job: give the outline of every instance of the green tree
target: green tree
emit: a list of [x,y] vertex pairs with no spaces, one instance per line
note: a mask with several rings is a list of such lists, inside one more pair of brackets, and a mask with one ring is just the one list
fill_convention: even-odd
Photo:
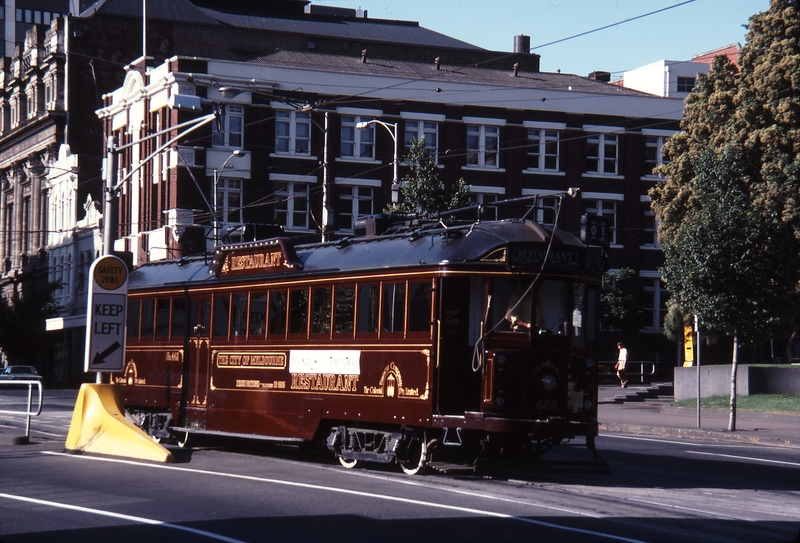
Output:
[[408,154],[404,158],[412,173],[403,178],[400,189],[404,201],[386,207],[385,212],[410,214],[417,213],[433,216],[444,211],[454,209],[468,205],[470,201],[469,187],[462,177],[455,185],[449,195],[445,191],[444,185],[440,177],[437,165],[425,144],[425,137],[412,140]]
[[686,211],[681,222],[673,227],[674,235],[661,241],[666,261],[661,271],[676,304],[698,316],[707,334],[732,335],[733,340],[730,430],[735,430],[736,404],[735,382],[738,366],[738,348],[741,343],[766,339],[784,332],[796,317],[797,286],[800,279],[800,261],[797,242],[789,225],[776,219],[772,210],[755,204],[751,177],[746,172],[741,152],[729,146],[720,155],[710,149],[693,161],[695,176],[690,184],[695,204]]
[[601,299],[604,329],[611,331],[622,330],[626,321],[636,310],[635,304],[636,280],[636,272],[629,268],[622,268],[616,271],[607,273],[602,277]]
[[[673,297],[670,322],[678,323],[688,317],[677,313],[697,311],[705,326],[717,333],[730,332],[734,339],[732,372],[730,429],[735,429],[735,376],[739,342],[764,340],[781,330],[786,337],[794,328],[792,306],[797,297],[798,242],[800,238],[800,32],[800,17],[796,0],[771,0],[769,9],[750,18],[746,43],[740,52],[738,69],[722,56],[715,59],[708,75],[698,77],[697,85],[687,99],[682,131],[669,139],[664,151],[673,160],[659,170],[667,178],[649,193],[659,222],[659,235],[666,256],[664,274]],[[728,212],[718,202],[724,201],[736,210]]]
[[22,294],[16,291],[8,298],[0,296],[0,349],[12,364],[31,364],[40,357],[44,351],[43,347],[48,344],[47,334],[45,328],[45,320],[56,315],[59,309],[54,300],[54,292],[62,287],[61,283],[55,282],[39,283],[34,281],[26,284]]

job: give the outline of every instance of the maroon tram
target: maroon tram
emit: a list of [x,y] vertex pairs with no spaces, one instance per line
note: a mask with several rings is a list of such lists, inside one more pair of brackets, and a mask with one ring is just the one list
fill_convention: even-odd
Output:
[[601,273],[578,238],[527,220],[503,220],[448,227],[442,224],[403,228],[392,233],[296,247],[286,238],[219,246],[212,260],[200,258],[148,263],[130,274],[125,369],[112,380],[123,385],[126,407],[155,439],[176,437],[182,445],[193,433],[327,444],[346,468],[360,461],[397,462],[406,473],[414,474],[429,465],[435,450],[467,451],[472,462],[515,451],[539,455],[564,440],[581,436],[593,452],[597,429],[597,367],[591,352]]

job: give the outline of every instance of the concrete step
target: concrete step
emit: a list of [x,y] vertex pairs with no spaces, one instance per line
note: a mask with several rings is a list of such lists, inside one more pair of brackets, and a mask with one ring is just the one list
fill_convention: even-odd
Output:
[[615,403],[636,402],[661,403],[668,403],[674,401],[674,387],[672,383],[658,383],[645,387],[631,387],[624,389],[622,394],[615,395],[614,399]]

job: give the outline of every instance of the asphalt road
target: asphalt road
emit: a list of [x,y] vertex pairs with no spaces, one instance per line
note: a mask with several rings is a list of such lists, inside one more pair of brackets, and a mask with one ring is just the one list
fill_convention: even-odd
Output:
[[[92,541],[138,542],[233,541],[251,542],[290,538],[296,541],[350,542],[362,539],[385,542],[430,541],[511,541],[746,542],[790,541],[800,532],[800,461],[797,450],[604,434],[596,442],[610,469],[595,469],[584,447],[557,447],[540,467],[497,471],[479,476],[462,472],[407,477],[393,467],[346,470],[324,454],[235,442],[208,443],[192,450],[175,449],[176,463],[162,464],[63,453],[63,439],[34,434],[30,445],[0,446],[0,539],[1,543]],[[66,433],[69,410],[51,402],[48,434]],[[38,429],[47,416],[33,426]]]

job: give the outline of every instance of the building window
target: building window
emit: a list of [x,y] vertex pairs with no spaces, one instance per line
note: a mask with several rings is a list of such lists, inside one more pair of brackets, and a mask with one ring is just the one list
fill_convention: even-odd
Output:
[[499,168],[499,126],[475,125],[471,124],[467,126],[467,165],[472,167],[487,168]]
[[375,158],[375,131],[374,124],[370,124],[362,129],[357,129],[356,124],[363,122],[367,122],[373,119],[363,117],[359,115],[343,115],[341,118],[341,157],[350,159],[371,160]]
[[664,143],[667,138],[663,136],[645,136],[645,175],[654,175],[653,171],[657,167],[669,162],[669,158],[664,154],[663,147]]
[[617,202],[613,200],[585,200],[586,206],[586,214],[589,215],[605,217],[609,219],[610,225],[610,232],[609,243],[613,245],[617,244],[616,231],[617,233],[617,224],[616,220],[617,216]]
[[221,178],[217,184],[217,214],[222,227],[226,227],[230,225],[237,225],[242,223],[242,179]]
[[218,122],[212,123],[212,147],[236,148],[241,149],[243,144],[244,108],[240,106],[227,105],[224,110]]
[[644,211],[643,222],[642,247],[649,248],[660,248],[660,244],[658,238],[657,229],[658,223],[654,212],[649,209],[649,202],[647,202],[648,208]]
[[547,196],[549,197],[540,197],[537,202],[536,214],[538,223],[543,225],[554,226],[556,221],[558,206],[558,197]]
[[310,156],[311,121],[308,113],[294,111],[276,110],[276,130],[275,153],[282,154]]
[[664,320],[667,313],[667,302],[669,298],[669,293],[664,287],[660,277],[655,278],[651,277],[642,277],[642,283],[643,287],[642,292],[642,331],[662,332]]
[[559,131],[541,128],[528,128],[528,135],[527,169],[531,171],[559,171]]
[[482,216],[483,220],[498,220],[498,207],[488,205],[496,202],[500,199],[500,195],[496,193],[492,193],[472,192],[469,197],[471,202],[477,205],[483,205]]
[[353,231],[355,223],[359,218],[374,214],[374,188],[366,186],[355,186],[339,185],[337,189],[339,205],[336,217],[336,230],[348,232]]
[[693,89],[695,85],[696,77],[687,77],[677,76],[677,92],[683,92],[690,93]]
[[413,140],[421,141],[424,137],[425,141],[425,146],[434,162],[438,164],[438,123],[436,122],[417,120],[405,120],[405,137],[404,142],[406,153],[410,150],[411,144]]
[[308,230],[309,204],[308,205],[309,185],[304,183],[278,182],[274,185],[276,186],[275,195],[277,199],[275,206],[274,217],[274,223],[283,226],[288,230]]
[[618,136],[613,134],[589,134],[587,141],[587,155],[586,172],[607,175],[617,175],[617,160]]

